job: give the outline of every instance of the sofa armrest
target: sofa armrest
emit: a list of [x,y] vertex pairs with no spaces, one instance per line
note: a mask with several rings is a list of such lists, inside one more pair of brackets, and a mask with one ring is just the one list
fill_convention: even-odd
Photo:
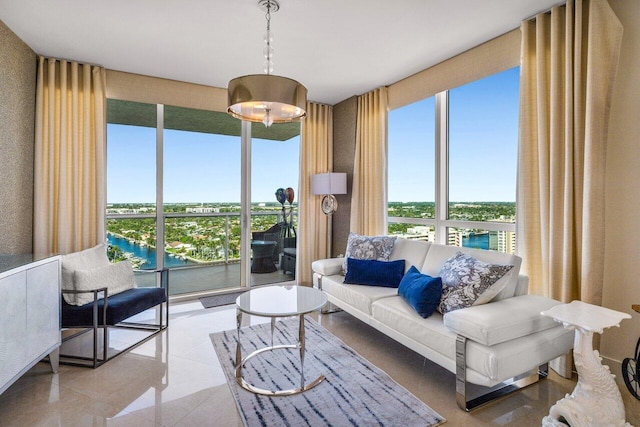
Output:
[[313,272],[326,276],[341,274],[344,258],[331,258],[327,259],[317,260],[312,263],[312,268]]
[[541,312],[561,303],[555,300],[536,295],[522,295],[482,305],[456,310],[444,315],[444,325],[457,334],[482,344],[490,346],[559,326],[553,319],[540,315]]

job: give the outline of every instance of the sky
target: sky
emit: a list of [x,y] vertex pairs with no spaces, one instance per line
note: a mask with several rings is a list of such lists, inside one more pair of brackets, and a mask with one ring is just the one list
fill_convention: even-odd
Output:
[[[518,117],[518,67],[450,90],[449,200],[453,202],[490,201],[515,201]],[[240,202],[240,137],[171,130],[164,130],[164,203]],[[434,152],[435,102],[433,97],[389,112],[388,136],[389,142],[388,168],[389,184],[388,200],[392,202],[434,201],[435,187],[434,171],[435,165]],[[107,203],[155,203],[155,128],[109,124],[107,128]],[[291,187],[298,192],[299,136],[283,142],[257,139],[252,139],[252,202],[275,202],[275,189]]]
[[[518,125],[519,67],[449,90],[449,200],[462,202],[477,201],[515,201]],[[400,202],[419,201],[434,201],[435,197],[435,98],[432,97],[389,112],[388,137],[389,143],[388,166],[389,185],[388,200]]]
[[[240,202],[241,146],[240,137],[171,130],[164,130],[164,203],[222,202]],[[108,124],[107,130],[108,138],[107,203],[155,203],[155,128]],[[299,148],[299,135],[284,142],[259,139],[252,139],[252,169],[253,185],[251,198],[253,202],[276,202],[275,193],[278,188],[298,188]]]

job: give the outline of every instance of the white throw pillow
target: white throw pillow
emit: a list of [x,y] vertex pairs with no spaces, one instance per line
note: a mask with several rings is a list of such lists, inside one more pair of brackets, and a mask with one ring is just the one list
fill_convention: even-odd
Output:
[[[74,273],[74,279],[76,290],[92,290],[106,287],[108,292],[109,297],[135,287],[133,267],[129,261],[124,261],[90,270],[76,270]],[[93,301],[93,294],[77,294],[76,299],[76,305],[83,305]]]
[[[110,265],[107,255],[107,246],[104,242],[91,248],[81,251],[61,256],[61,285],[63,290],[75,290],[74,279],[74,271],[79,270],[89,270]],[[76,295],[72,294],[63,294],[64,299],[68,304],[77,305],[76,300]]]
[[442,296],[437,310],[443,315],[454,310],[487,303],[507,285],[509,278],[504,276],[509,276],[514,265],[503,265],[489,264],[459,251],[453,256],[447,260],[441,269],[439,275],[442,279]]
[[367,260],[388,261],[396,241],[397,237],[393,236],[368,236],[360,235],[351,231],[348,238],[343,265],[343,274],[347,273],[347,262],[348,258]]

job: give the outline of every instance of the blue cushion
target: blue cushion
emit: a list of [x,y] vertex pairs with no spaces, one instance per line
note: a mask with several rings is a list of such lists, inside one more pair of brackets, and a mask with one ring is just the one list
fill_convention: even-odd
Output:
[[[125,320],[134,315],[167,301],[166,292],[164,288],[151,287],[152,288],[134,288],[108,297],[107,314],[106,322],[103,323],[103,313],[104,301],[102,298],[98,300],[98,324],[114,325]],[[93,325],[93,302],[81,306],[69,305],[63,298],[62,305],[62,327],[86,327]]]
[[420,273],[416,267],[412,266],[403,277],[399,285],[398,293],[421,317],[426,318],[430,316],[437,307],[441,297],[442,291],[442,281],[440,277],[433,277]]
[[388,261],[366,260],[351,258],[347,258],[347,271],[344,282],[348,284],[356,284],[397,288],[404,274],[405,260]]

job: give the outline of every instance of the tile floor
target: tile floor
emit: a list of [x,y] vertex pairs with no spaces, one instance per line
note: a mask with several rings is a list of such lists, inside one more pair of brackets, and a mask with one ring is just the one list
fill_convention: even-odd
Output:
[[[52,374],[47,363],[38,364],[0,396],[0,426],[236,426],[241,425],[235,406],[211,343],[209,333],[235,328],[235,309],[231,306],[203,309],[198,301],[172,304],[170,328],[151,340],[95,370],[61,365],[58,374]],[[550,406],[574,388],[576,382],[563,379],[552,373],[548,379],[470,413],[465,413],[455,405],[455,376],[419,356],[345,313],[320,316],[320,323],[445,417],[449,426],[537,426]],[[640,424],[640,404],[623,388],[628,422]],[[126,341],[126,336],[112,342]]]

